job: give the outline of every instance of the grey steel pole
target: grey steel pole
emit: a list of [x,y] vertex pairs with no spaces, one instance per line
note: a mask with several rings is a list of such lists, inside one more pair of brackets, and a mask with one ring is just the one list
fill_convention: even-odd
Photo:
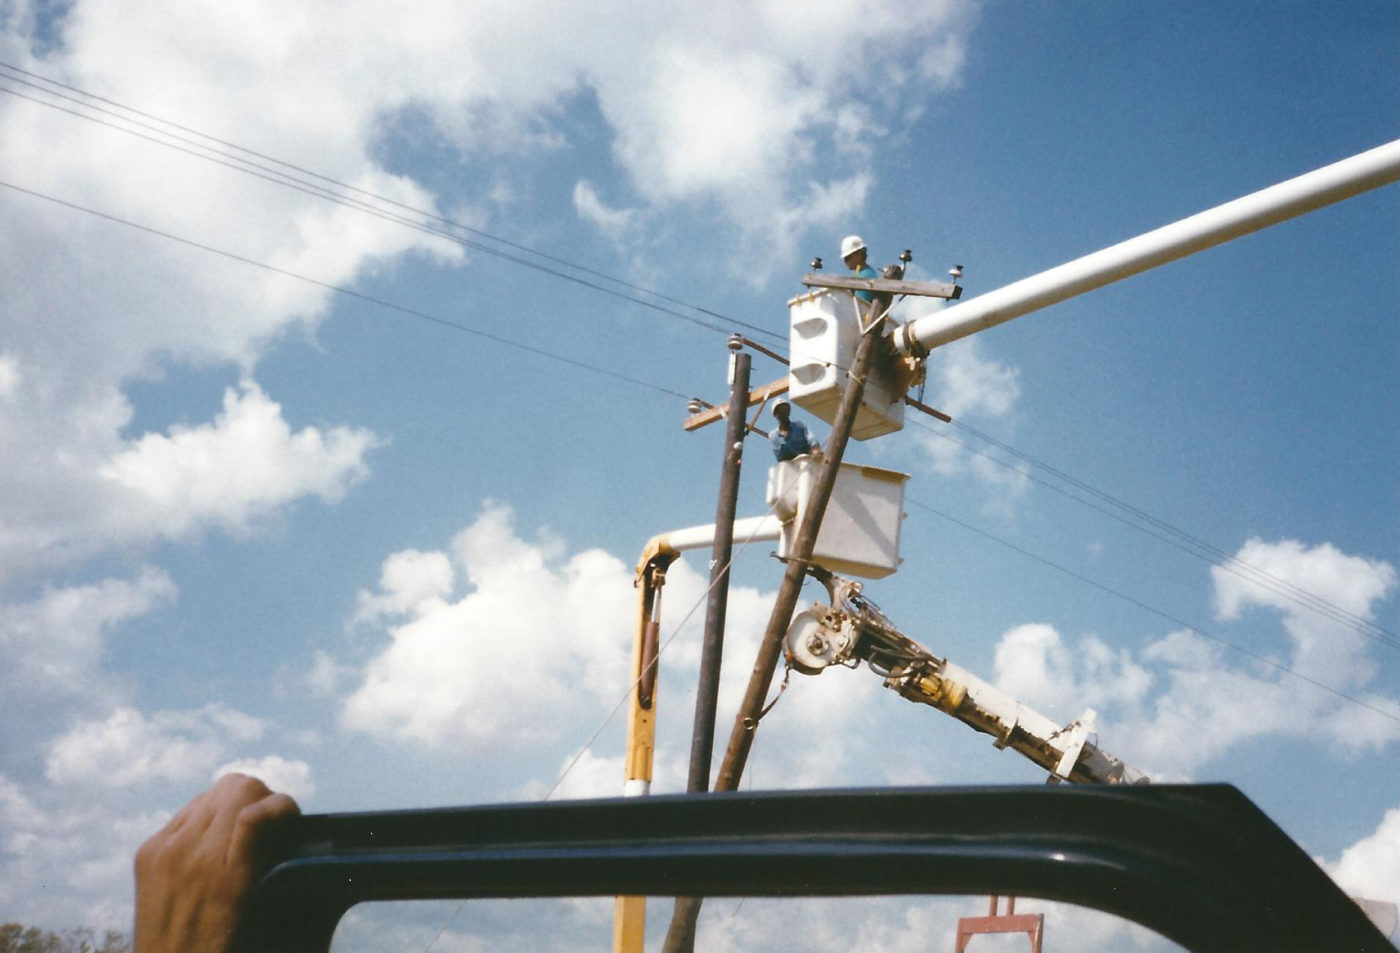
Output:
[[[814,486],[795,538],[769,621],[714,787],[716,791],[736,791],[752,744],[757,721],[772,682],[785,635],[793,616],[808,566],[863,393],[866,377],[873,363],[881,330],[872,318],[871,329],[860,336],[847,386],[833,423],[823,467]],[[678,897],[661,953],[688,953],[692,948],[702,897]],[[887,300],[878,306],[887,311]]]
[[708,597],[697,691],[687,792],[701,792],[709,790],[717,702],[726,618],[733,539],[749,393],[751,356],[743,350],[742,338],[733,334],[729,339],[731,391],[727,414],[727,428],[716,515]]

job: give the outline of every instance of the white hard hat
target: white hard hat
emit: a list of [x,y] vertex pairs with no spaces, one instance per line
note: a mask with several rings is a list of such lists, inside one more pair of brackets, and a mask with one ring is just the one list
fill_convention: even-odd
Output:
[[785,398],[779,398],[772,404],[772,412],[775,416],[779,408],[786,407],[790,408],[790,401]]
[[843,260],[858,251],[865,249],[866,245],[861,237],[857,235],[850,235],[843,239],[841,245],[841,257]]

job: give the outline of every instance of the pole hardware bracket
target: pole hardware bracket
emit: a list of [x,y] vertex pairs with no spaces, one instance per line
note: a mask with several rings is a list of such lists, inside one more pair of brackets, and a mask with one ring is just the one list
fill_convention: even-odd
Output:
[[802,284],[808,287],[831,288],[895,295],[908,295],[956,300],[962,296],[962,287],[952,283],[907,281],[882,278],[861,278],[850,276],[830,276],[810,272],[801,279]]

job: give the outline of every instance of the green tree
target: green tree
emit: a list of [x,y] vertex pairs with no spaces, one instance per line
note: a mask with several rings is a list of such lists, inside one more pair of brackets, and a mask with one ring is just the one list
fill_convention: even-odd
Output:
[[127,935],[119,931],[108,930],[103,932],[99,941],[97,931],[88,927],[81,927],[60,933],[11,922],[0,925],[0,953],[131,953],[131,942]]
[[59,953],[60,937],[56,934],[33,927],[26,927],[17,923],[7,923],[0,927],[0,953]]

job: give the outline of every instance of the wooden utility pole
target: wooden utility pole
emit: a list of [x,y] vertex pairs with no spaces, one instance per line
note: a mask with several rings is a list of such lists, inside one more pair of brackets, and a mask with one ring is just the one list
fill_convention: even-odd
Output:
[[731,390],[727,413],[727,424],[710,571],[710,579],[698,682],[687,792],[703,792],[709,790],[716,713],[725,626],[734,530],[744,441],[747,429],[745,417],[748,404],[751,359],[738,335],[732,335],[729,341]]

